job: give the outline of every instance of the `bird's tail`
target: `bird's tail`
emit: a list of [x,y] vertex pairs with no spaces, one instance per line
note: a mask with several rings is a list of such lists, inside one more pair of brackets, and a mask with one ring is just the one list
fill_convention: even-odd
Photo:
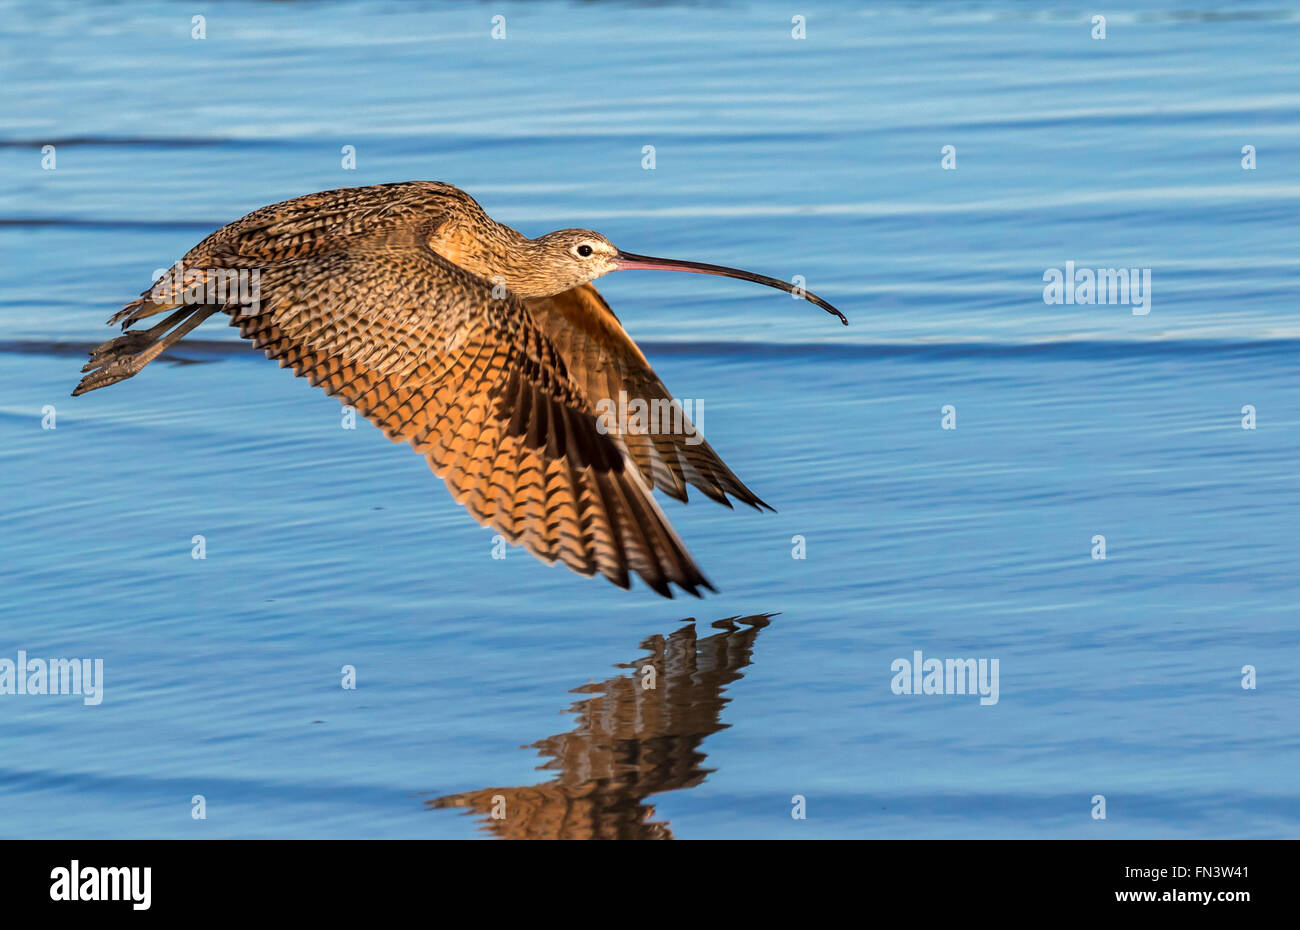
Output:
[[149,329],[127,330],[123,335],[105,342],[90,353],[90,360],[81,370],[86,373],[72,394],[76,396],[132,377],[170,346],[176,343],[221,307],[210,305],[155,304],[146,296],[127,305],[110,319],[110,324],[121,322],[124,328],[140,320],[171,310],[170,315]]

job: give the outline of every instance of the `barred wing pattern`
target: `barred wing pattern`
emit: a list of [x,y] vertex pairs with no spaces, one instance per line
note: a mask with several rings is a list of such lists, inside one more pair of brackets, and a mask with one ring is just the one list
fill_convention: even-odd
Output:
[[524,305],[511,294],[495,300],[488,283],[404,237],[379,236],[330,252],[273,262],[261,271],[261,304],[254,313],[234,315],[234,324],[266,354],[367,416],[393,440],[410,442],[473,517],[547,562],[560,561],[582,575],[600,573],[623,588],[629,586],[629,568],[658,593],[671,597],[670,583],[698,596],[709,584],[653,500],[649,486],[608,435],[598,432],[594,406]]

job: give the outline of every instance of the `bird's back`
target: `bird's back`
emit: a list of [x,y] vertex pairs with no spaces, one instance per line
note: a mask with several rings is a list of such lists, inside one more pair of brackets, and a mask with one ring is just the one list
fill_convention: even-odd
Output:
[[397,234],[404,230],[432,231],[448,223],[458,226],[490,220],[474,199],[454,185],[431,181],[412,181],[338,189],[305,195],[262,207],[215,231],[187,253],[183,263],[190,267],[228,267],[231,262],[260,263],[307,256],[337,249],[349,242],[386,232]]

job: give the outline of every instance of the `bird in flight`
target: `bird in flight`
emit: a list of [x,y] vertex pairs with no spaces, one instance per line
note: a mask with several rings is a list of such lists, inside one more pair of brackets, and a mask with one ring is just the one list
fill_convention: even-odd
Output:
[[[392,440],[410,442],[474,518],[547,563],[561,562],[583,576],[598,573],[626,589],[634,571],[657,593],[672,598],[672,584],[696,596],[712,588],[652,497],[652,488],[685,502],[688,484],[730,508],[728,495],[757,509],[766,508],[685,421],[650,430],[640,420],[597,415],[601,402],[624,397],[671,405],[673,398],[590,281],[618,269],[663,269],[734,277],[795,293],[848,323],[841,313],[819,297],[776,279],[722,266],[628,254],[591,229],[565,229],[531,239],[491,219],[472,197],[446,182],[416,181],[325,191],[266,206],[211,233],[151,288],[108,320],[126,332],[94,349],[74,396],[130,378],[214,313],[224,312],[255,347],[369,418]],[[145,329],[128,327],[166,312],[163,320]]]

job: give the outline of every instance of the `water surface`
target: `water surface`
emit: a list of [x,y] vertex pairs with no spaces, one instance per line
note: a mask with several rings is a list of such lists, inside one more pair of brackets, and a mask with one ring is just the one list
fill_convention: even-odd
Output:
[[[1300,447],[1294,225],[1300,205],[1300,7],[1145,3],[1109,17],[1104,41],[1078,8],[1041,2],[806,6],[807,39],[792,40],[789,6],[545,3],[451,7],[416,3],[214,3],[197,41],[186,4],[0,3],[0,172],[0,482],[0,656],[102,657],[106,697],[0,695],[0,835],[7,837],[459,837],[555,833],[704,837],[1294,837],[1300,829],[1296,551]],[[417,178],[453,181],[525,234],[589,225],[629,250],[731,264],[806,283],[849,315],[850,328],[780,293],[721,279],[629,272],[601,280],[600,288],[675,393],[705,403],[708,440],[775,513],[729,512],[703,499],[664,508],[720,593],[698,603],[582,579],[512,549],[505,561],[414,455],[366,424],[342,430],[338,404],[245,348],[219,321],[132,381],[71,399],[84,351],[109,335],[102,321],[210,230],[258,206],[314,190]],[[890,663],[913,654],[999,659],[1000,699],[892,693]],[[1152,269],[1152,308],[1044,304],[1043,273],[1065,266]],[[647,663],[665,688],[636,691]],[[497,793],[520,818],[491,819]]]

